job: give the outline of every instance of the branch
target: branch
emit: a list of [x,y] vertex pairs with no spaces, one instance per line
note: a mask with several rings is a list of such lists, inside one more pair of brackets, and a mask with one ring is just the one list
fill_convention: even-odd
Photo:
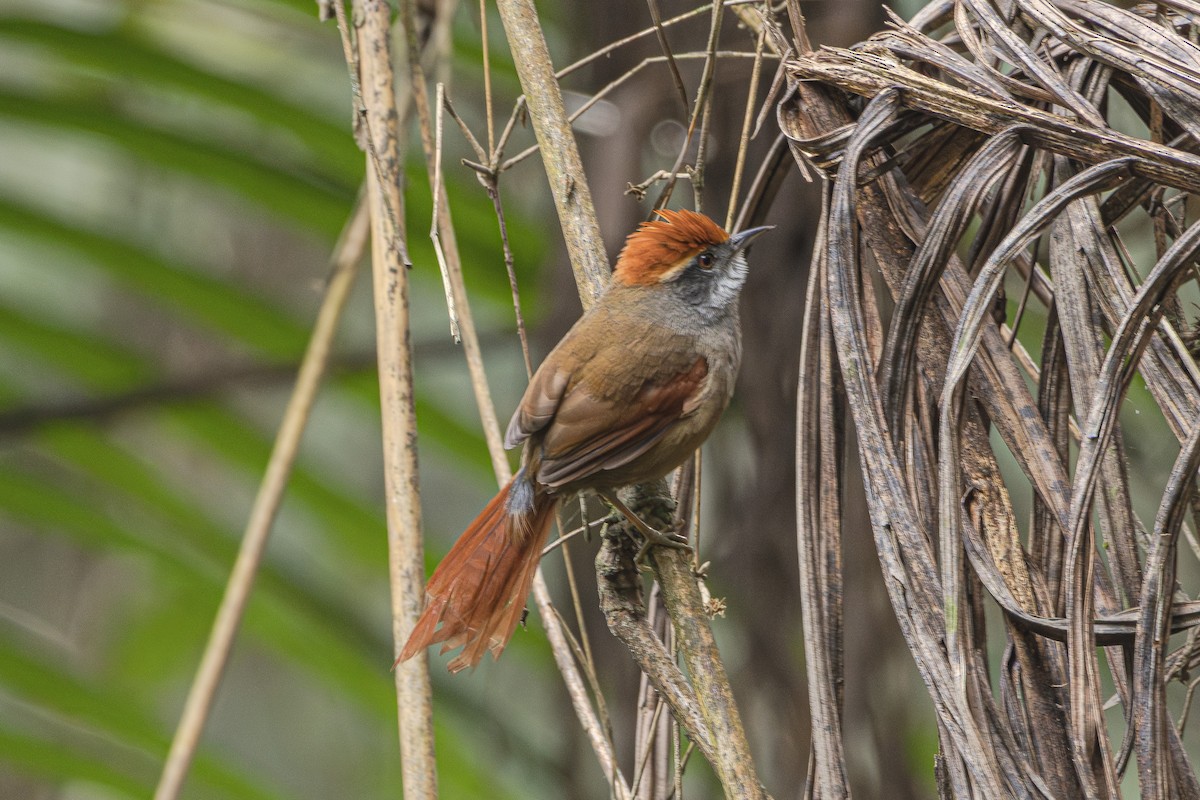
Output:
[[[442,267],[448,302],[467,359],[473,393],[479,413],[497,481],[502,486],[509,481],[510,472],[479,346],[468,295],[464,284],[455,231],[450,216],[440,162],[440,142],[434,141],[434,124],[420,59],[415,56],[416,42],[412,0],[401,3],[404,25],[409,34],[410,74],[414,103],[417,109],[428,177],[434,199],[434,225],[431,235]],[[533,593],[556,662],[577,715],[616,798],[623,800],[630,795],[602,726],[594,711],[539,567],[535,574]],[[494,180],[488,176],[501,223],[502,237],[507,248]],[[416,597],[424,597],[419,588]]]
[[[408,295],[408,269],[400,246],[404,238],[401,187],[402,146],[390,48],[391,9],[386,0],[354,0],[353,8],[358,27],[357,54],[366,127],[368,197],[372,223],[372,264],[381,403],[387,527],[394,650],[397,656],[421,612],[425,579],[417,462],[417,438],[410,339]],[[403,783],[406,797],[437,798],[437,781],[432,722],[431,691],[427,659],[412,659],[394,667]]]
[[[582,164],[562,101],[561,94],[533,3],[529,0],[498,0],[498,8],[506,31],[562,226],[580,294],[586,308],[599,295],[608,279],[608,261],[598,229]],[[687,555],[675,551],[653,555],[666,603],[680,637],[689,670],[700,688],[696,698],[717,747],[711,759],[728,797],[760,798],[765,796],[757,779],[736,706],[705,613]],[[663,483],[635,490],[659,502],[668,502]],[[639,665],[650,675],[651,666],[639,659]]]
[[431,237],[442,269],[455,338],[461,338],[472,385],[494,469],[498,476],[508,471],[508,463],[505,457],[494,406],[491,398],[476,330],[470,319],[469,302],[463,281],[461,260],[438,155],[439,151],[434,139],[432,114],[421,60],[412,0],[400,2],[401,20],[407,33],[410,88],[417,114],[428,179],[433,197],[434,219]]
[[[759,782],[729,681],[715,641],[690,557],[684,550],[656,547],[648,552],[657,579],[662,587],[663,600],[671,617],[703,718],[717,746],[715,754],[708,756],[728,797],[749,800],[765,800],[769,797]],[[657,517],[669,526],[674,517],[674,502],[666,498],[665,483],[659,482],[625,489],[621,497],[638,516],[649,522]]]
[[655,688],[671,708],[672,712],[704,755],[714,764],[717,760],[717,744],[701,711],[695,694],[669,652],[649,626],[642,594],[641,578],[633,562],[635,536],[639,536],[625,519],[606,525],[596,561],[600,605],[610,630],[630,651]]
[[497,4],[524,92],[574,273],[586,308],[598,297],[607,283],[609,271],[608,260],[576,142],[568,121],[560,90],[532,0],[498,0]]

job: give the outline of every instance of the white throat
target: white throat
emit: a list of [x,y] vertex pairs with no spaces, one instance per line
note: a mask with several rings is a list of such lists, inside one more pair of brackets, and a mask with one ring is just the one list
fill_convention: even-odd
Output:
[[736,303],[748,273],[748,266],[744,252],[737,252],[716,280],[706,305],[714,312],[726,310]]

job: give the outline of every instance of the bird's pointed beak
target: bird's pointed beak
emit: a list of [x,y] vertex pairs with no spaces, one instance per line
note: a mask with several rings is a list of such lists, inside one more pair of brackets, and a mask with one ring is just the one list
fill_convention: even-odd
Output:
[[735,252],[746,249],[757,237],[766,232],[773,229],[776,226],[762,226],[741,231],[733,235],[729,239],[729,243]]

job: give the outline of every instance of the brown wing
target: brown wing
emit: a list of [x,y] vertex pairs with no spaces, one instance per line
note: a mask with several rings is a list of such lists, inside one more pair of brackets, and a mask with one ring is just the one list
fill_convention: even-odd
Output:
[[[539,367],[509,425],[504,443],[510,448],[530,438],[535,449],[529,454],[536,481],[554,488],[582,480],[601,471],[622,467],[646,452],[669,431],[673,423],[692,412],[708,375],[708,363],[695,352],[694,341],[684,335],[666,331],[653,313],[617,313],[613,310],[637,301],[622,297],[619,302],[601,302],[581,318]],[[630,358],[630,346],[638,346],[642,357]],[[616,288],[608,291],[633,291]]]
[[508,426],[505,437],[505,447],[511,449],[545,427],[554,418],[571,376],[569,372],[561,367],[562,359],[556,357],[556,350],[537,370]]
[[556,487],[580,481],[600,472],[624,466],[645,453],[665,435],[678,420],[688,412],[708,373],[708,365],[703,357],[699,357],[686,369],[679,372],[655,375],[641,383],[640,389],[631,396],[598,391],[585,380],[576,383],[564,392],[553,419],[546,427],[541,441],[537,480],[545,485]]

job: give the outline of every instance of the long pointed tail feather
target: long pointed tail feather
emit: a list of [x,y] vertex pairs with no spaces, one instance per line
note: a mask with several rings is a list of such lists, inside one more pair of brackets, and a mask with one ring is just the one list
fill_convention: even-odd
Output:
[[510,508],[509,497],[515,482],[510,481],[465,531],[433,573],[426,588],[426,606],[396,662],[407,660],[428,646],[442,641],[441,653],[462,646],[463,650],[447,665],[451,673],[476,666],[488,649],[497,659],[511,637],[521,617],[557,502],[553,497],[518,487],[519,496],[530,499],[526,507]]

